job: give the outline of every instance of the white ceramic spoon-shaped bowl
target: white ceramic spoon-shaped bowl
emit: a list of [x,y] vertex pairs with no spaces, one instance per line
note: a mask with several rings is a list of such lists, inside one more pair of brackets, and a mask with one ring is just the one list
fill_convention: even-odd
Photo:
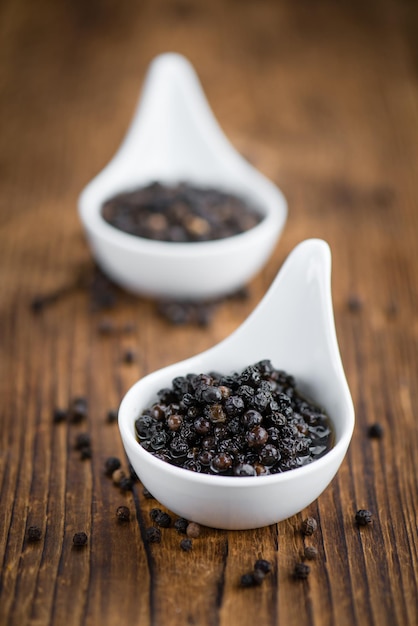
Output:
[[[286,220],[287,212],[286,201],[277,187],[241,157],[229,143],[219,126],[207,102],[197,77],[190,63],[182,56],[171,53],[159,56],[151,63],[140,100],[130,128],[119,150],[107,166],[86,187],[79,197],[79,214],[96,260],[103,270],[118,284],[130,291],[160,297],[199,299],[217,297],[234,291],[251,279],[261,268],[271,254]],[[237,194],[257,208],[264,217],[260,224],[249,231],[223,240],[193,243],[176,243],[147,240],[123,232],[106,223],[101,214],[101,207],[106,200],[119,193],[143,186],[154,181],[172,185],[184,181],[199,186],[211,186]]]
[[[196,356],[152,373],[135,384],[127,393],[121,404],[119,412],[119,428],[128,457],[142,482],[159,501],[177,514],[208,526],[227,529],[244,529],[260,527],[280,521],[300,511],[318,497],[335,475],[347,451],[354,425],[354,412],[351,398],[341,362],[335,331],[330,286],[331,257],[328,245],[324,241],[312,239],[299,244],[290,255],[264,298],[245,322],[231,335],[216,346]],[[140,446],[135,437],[134,421],[144,409],[156,401],[158,389],[171,386],[172,378],[190,373],[204,373],[215,371],[230,374],[263,359],[270,359],[274,367],[285,370],[295,376],[298,389],[326,410],[334,425],[335,445],[326,455],[308,465],[280,474],[251,477],[230,477],[199,474],[173,465],[156,458]]]

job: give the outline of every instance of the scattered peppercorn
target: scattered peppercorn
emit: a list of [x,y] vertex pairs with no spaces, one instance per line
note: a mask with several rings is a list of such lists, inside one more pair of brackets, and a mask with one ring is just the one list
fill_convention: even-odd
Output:
[[134,483],[133,482],[132,478],[128,476],[125,476],[121,478],[119,482],[119,486],[122,491],[132,491]]
[[378,439],[382,438],[384,433],[382,425],[378,423],[376,423],[369,426],[368,431],[368,435],[370,438],[374,438]]
[[105,464],[105,474],[109,476],[113,476],[112,475],[115,471],[121,467],[121,463],[119,459],[116,457],[110,457],[106,459]]
[[162,527],[167,528],[171,526],[171,516],[167,513],[163,512],[160,508],[153,508],[150,512],[150,516],[151,520],[155,522],[158,526]]
[[304,557],[309,560],[314,560],[317,558],[318,554],[318,550],[313,546],[305,546],[304,551]]
[[309,536],[313,534],[316,531],[317,527],[317,522],[314,517],[309,517],[304,520],[303,519],[301,530],[304,535]]
[[84,532],[78,532],[74,534],[73,539],[73,545],[76,547],[82,547],[86,545],[88,541],[88,537],[86,533]]
[[129,364],[130,364],[134,363],[136,359],[136,355],[135,351],[131,349],[127,349],[124,354],[123,357],[123,359],[124,363]]
[[128,522],[130,519],[130,511],[128,507],[122,505],[117,508],[116,512],[116,516],[119,522]]
[[112,480],[115,485],[120,485],[121,481],[125,479],[126,475],[123,469],[119,468],[114,471],[111,476]]
[[56,423],[60,423],[66,420],[68,416],[68,411],[60,408],[55,408],[53,411],[53,422]]
[[174,528],[176,529],[179,534],[186,534],[187,528],[189,523],[187,519],[183,518],[178,518],[174,523]]
[[77,450],[81,450],[82,448],[89,447],[91,443],[91,441],[89,433],[83,432],[85,433],[79,433],[76,437],[74,448]]
[[268,560],[263,559],[259,559],[255,562],[254,567],[254,571],[259,570],[266,574],[270,573],[272,569],[272,565],[271,564]]
[[87,416],[87,402],[86,398],[82,397],[77,398],[73,399],[70,405],[69,412],[70,418],[73,423],[79,423],[85,420]]
[[243,477],[275,474],[305,465],[323,456],[333,445],[333,433],[329,419],[321,409],[309,402],[296,391],[294,378],[285,372],[275,369],[269,360],[263,360],[231,376],[217,373],[181,376],[175,377],[170,388],[164,388],[158,392],[158,400],[140,414],[134,423],[138,441],[149,452],[162,460],[195,472]]
[[310,567],[306,564],[302,562],[299,562],[295,564],[294,570],[294,574],[295,578],[300,579],[306,579],[309,575],[310,571]]
[[118,418],[118,411],[114,409],[112,409],[108,411],[107,416],[107,422],[110,424],[117,422]]
[[259,584],[255,579],[253,573],[251,572],[245,574],[241,576],[240,582],[240,586],[246,588],[255,586]]
[[199,537],[201,529],[200,530],[200,525],[194,522],[190,522],[187,526],[186,531],[187,536],[194,539]]
[[150,543],[160,543],[161,541],[161,533],[160,529],[154,526],[150,527],[148,527],[145,532],[147,541]]
[[358,510],[355,516],[355,520],[358,525],[361,526],[365,526],[371,523],[372,521],[372,514],[369,510],[365,510],[361,509],[363,510]]
[[188,538],[185,538],[180,541],[180,546],[183,551],[187,552],[191,551],[193,546],[192,541],[192,540]]
[[270,562],[264,559],[258,559],[255,563],[252,571],[245,574],[241,577],[240,583],[242,587],[249,587],[261,585],[265,578],[267,574],[271,572],[272,566]]
[[155,521],[160,527],[167,528],[171,526],[172,521],[171,517],[168,513],[164,512],[161,512],[155,520]]
[[37,542],[41,540],[42,536],[42,529],[38,526],[34,525],[29,527],[27,533],[27,538],[29,542]]

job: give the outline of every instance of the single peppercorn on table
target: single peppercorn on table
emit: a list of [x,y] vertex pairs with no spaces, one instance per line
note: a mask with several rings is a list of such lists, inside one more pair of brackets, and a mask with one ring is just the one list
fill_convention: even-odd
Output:
[[[1,94],[0,100],[2,197],[0,213],[0,377],[1,399],[0,462],[0,623],[12,626],[185,626],[254,626],[362,626],[366,624],[414,626],[418,623],[418,543],[416,513],[418,509],[417,342],[418,123],[417,106],[418,5],[404,0],[298,3],[160,0],[150,3],[69,2],[5,0],[0,8]],[[135,478],[124,455],[115,416],[122,396],[136,380],[154,370],[204,350],[227,336],[246,318],[265,293],[290,250],[303,239],[320,236],[330,244],[333,257],[332,292],[340,350],[356,409],[356,426],[350,450],[336,478],[318,500],[298,515],[265,529],[231,532],[205,528],[164,509]],[[157,303],[120,292],[95,270],[76,211],[78,193],[113,156],[129,124],[151,58],[168,49],[183,53],[194,65],[221,126],[234,146],[282,189],[289,203],[289,219],[271,259],[243,292],[227,300],[197,305],[172,302]]]

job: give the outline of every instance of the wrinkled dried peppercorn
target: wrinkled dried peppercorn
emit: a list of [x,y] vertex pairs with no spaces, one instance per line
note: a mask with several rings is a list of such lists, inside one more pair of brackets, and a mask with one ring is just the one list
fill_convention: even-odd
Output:
[[176,377],[172,382],[172,387],[162,389],[157,395],[156,401],[136,418],[135,427],[138,440],[145,449],[162,460],[195,472],[243,477],[258,476],[278,473],[303,466],[323,456],[333,445],[333,433],[329,419],[323,411],[300,395],[296,389],[294,379],[285,372],[275,369],[269,360],[265,359],[233,375],[225,375],[214,372],[203,374],[191,374]]
[[309,517],[304,520],[303,519],[301,530],[304,535],[309,536],[310,536],[316,531],[317,527],[317,522],[314,517]]
[[363,510],[358,510],[355,516],[355,520],[357,524],[361,526],[365,526],[371,523],[372,521],[372,514],[369,510],[365,510],[361,509]]
[[259,559],[255,562],[254,566],[254,570],[259,570],[266,574],[270,573],[272,569],[272,565],[271,564],[268,560],[263,559]]
[[186,534],[187,528],[189,523],[187,519],[183,518],[178,518],[174,523],[174,528],[176,529],[179,534]]
[[121,522],[128,522],[130,519],[130,511],[128,507],[123,505],[118,507],[116,511],[116,515],[117,519]]
[[150,543],[160,543],[161,541],[161,533],[160,529],[154,526],[150,527],[148,527],[145,532],[146,538],[146,540]]
[[42,536],[42,529],[38,526],[34,525],[29,527],[27,533],[27,538],[29,542],[37,542],[41,540]]
[[134,483],[131,477],[129,476],[123,476],[119,482],[119,486],[122,491],[131,491],[133,488]]
[[185,538],[180,541],[180,546],[183,551],[188,552],[192,550],[193,545],[192,540],[188,538]]
[[88,541],[88,537],[86,533],[84,532],[78,532],[74,534],[73,539],[73,545],[76,547],[82,547],[86,545]]
[[241,587],[250,587],[257,586],[262,584],[267,574],[271,573],[272,567],[270,562],[264,559],[258,559],[255,563],[252,571],[245,574],[241,577],[240,582]]
[[150,516],[152,520],[160,527],[167,528],[171,526],[172,521],[171,516],[167,513],[158,508],[155,508],[150,511]]

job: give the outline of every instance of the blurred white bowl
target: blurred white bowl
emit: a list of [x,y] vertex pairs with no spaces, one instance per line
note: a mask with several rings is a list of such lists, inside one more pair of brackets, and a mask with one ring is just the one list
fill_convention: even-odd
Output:
[[[79,214],[87,235],[94,257],[105,273],[118,284],[130,291],[160,297],[199,299],[218,297],[235,291],[247,282],[259,271],[270,255],[278,239],[287,217],[287,204],[280,190],[239,155],[224,136],[206,100],[197,77],[190,63],[182,56],[171,53],[159,56],[151,64],[140,100],[130,128],[121,146],[112,160],[85,188],[79,197]],[[102,217],[101,208],[104,202],[117,194],[146,185],[155,181],[168,185],[184,182],[203,187],[209,186],[237,194],[258,209],[264,218],[257,226],[246,232],[223,240],[191,243],[175,243],[150,240],[125,233],[108,224]]]

